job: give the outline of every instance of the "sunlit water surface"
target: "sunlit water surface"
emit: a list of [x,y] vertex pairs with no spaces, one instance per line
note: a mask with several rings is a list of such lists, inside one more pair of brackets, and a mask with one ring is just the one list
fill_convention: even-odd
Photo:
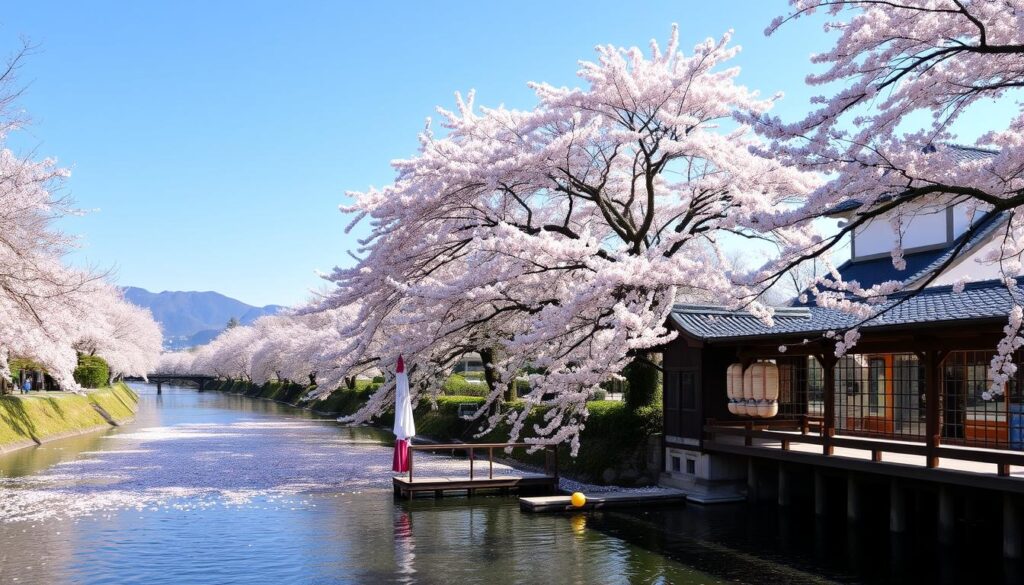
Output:
[[[0,583],[58,584],[419,583],[543,584],[694,583],[914,583],[1023,582],[1019,565],[1000,566],[997,535],[986,529],[951,550],[936,550],[926,522],[899,539],[887,536],[885,510],[878,508],[879,524],[850,530],[837,510],[838,519],[814,520],[809,506],[780,509],[770,505],[679,506],[563,515],[522,514],[513,498],[492,497],[392,500],[390,434],[370,428],[350,428],[284,405],[237,396],[167,387],[159,397],[152,386],[137,385],[141,398],[137,420],[122,427],[68,439],[0,456]],[[467,461],[416,455],[416,468],[429,475],[454,472]],[[499,464],[495,473],[511,472]]]
[[[586,518],[521,514],[512,498],[452,498],[395,503],[390,492],[390,449],[387,436],[371,428],[347,428],[287,406],[235,396],[166,387],[160,397],[151,386],[136,385],[142,396],[137,420],[120,428],[64,440],[0,457],[0,583],[198,583],[705,583],[717,581],[663,556],[586,527]],[[417,457],[417,467],[441,469],[460,462]]]

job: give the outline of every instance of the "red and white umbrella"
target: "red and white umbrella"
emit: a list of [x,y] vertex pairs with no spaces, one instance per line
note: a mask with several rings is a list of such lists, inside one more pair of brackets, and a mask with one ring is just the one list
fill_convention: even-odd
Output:
[[393,460],[393,471],[400,472],[405,472],[409,470],[408,444],[410,439],[416,434],[409,390],[408,378],[405,370],[403,358],[398,356],[396,372],[395,407],[395,417],[393,430],[396,438]]

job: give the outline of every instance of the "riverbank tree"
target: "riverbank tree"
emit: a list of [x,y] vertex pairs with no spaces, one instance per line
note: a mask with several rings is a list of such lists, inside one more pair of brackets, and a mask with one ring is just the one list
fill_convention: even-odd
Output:
[[[1011,354],[1024,344],[1021,316],[1024,310],[1017,287],[1024,251],[1024,22],[1024,3],[1020,0],[896,0],[881,2],[858,0],[791,0],[792,11],[776,19],[766,30],[767,35],[817,12],[827,12],[825,30],[835,34],[834,46],[812,57],[812,62],[825,68],[806,77],[809,84],[824,89],[809,114],[793,123],[762,113],[745,120],[770,140],[761,153],[826,178],[801,205],[764,219],[765,225],[785,225],[810,221],[833,209],[856,208],[851,220],[829,235],[766,266],[760,278],[773,281],[798,264],[828,255],[855,231],[874,220],[891,225],[893,234],[890,252],[894,266],[904,269],[903,236],[916,217],[953,207],[969,224],[959,244],[920,289],[963,259],[963,247],[982,226],[977,220],[987,213],[1005,213],[1006,223],[982,259],[1005,281],[1012,304],[1005,336],[991,364],[989,378],[998,393],[1016,369]],[[864,289],[832,270],[817,281],[811,291],[817,304],[847,310],[867,320],[877,317],[879,303],[905,287],[897,279]],[[982,112],[989,129],[967,148],[958,145],[957,122]],[[855,327],[846,332],[838,345],[840,354],[857,342]]]
[[[491,374],[497,382],[479,411],[489,427],[507,421],[513,440],[522,434],[527,412],[495,409],[509,381],[530,366],[531,389],[523,401],[546,408],[544,421],[528,433],[538,442],[576,442],[587,413],[586,400],[607,379],[617,376],[637,355],[672,338],[664,323],[673,303],[684,297],[745,305],[770,320],[770,311],[757,300],[760,290],[742,283],[721,247],[731,238],[757,238],[785,247],[806,243],[814,236],[804,225],[765,230],[756,222],[811,189],[813,177],[750,152],[756,141],[737,118],[762,116],[773,104],[735,81],[739,70],[728,65],[739,49],[730,45],[729,35],[697,44],[689,55],[682,52],[674,29],[667,47],[653,43],[648,54],[637,48],[599,47],[597,61],[581,63],[578,74],[585,88],[567,89],[534,82],[538,103],[534,109],[476,108],[473,95],[457,97],[455,111],[440,110],[445,134],[437,135],[428,127],[421,135],[418,155],[395,163],[396,180],[383,188],[352,194],[356,202],[345,210],[370,223],[371,234],[362,242],[355,267],[335,270],[329,277],[337,286],[318,305],[325,310],[359,304],[360,311],[334,372],[368,361],[388,370],[401,353],[411,365],[410,380],[419,399],[430,399],[461,354],[481,348],[495,348]],[[380,413],[391,404],[392,385],[385,385],[352,420],[359,421]]]
[[[300,362],[325,394],[370,367],[388,370],[401,353],[408,361],[415,400],[433,400],[458,358],[473,350],[489,356],[488,395],[477,414],[491,427],[508,423],[513,439],[523,433],[526,417],[497,407],[511,379],[529,371],[528,405],[545,407],[545,420],[531,427],[536,441],[575,443],[587,414],[586,397],[673,335],[662,326],[674,301],[697,300],[748,308],[770,324],[772,311],[759,300],[777,283],[814,263],[826,268],[826,276],[811,275],[813,302],[873,319],[879,302],[902,286],[894,280],[864,291],[835,272],[829,257],[850,233],[876,218],[894,226],[893,263],[903,266],[901,235],[914,216],[951,204],[972,218],[998,210],[1010,217],[997,249],[987,256],[1012,289],[1021,270],[1021,219],[1016,209],[1024,199],[1024,116],[1020,104],[999,108],[991,127],[972,147],[984,157],[965,157],[953,146],[955,123],[971,109],[999,98],[1004,106],[1024,85],[1024,8],[1019,0],[992,2],[960,0],[792,0],[793,11],[770,24],[767,33],[820,9],[838,17],[825,26],[838,35],[833,47],[812,59],[827,68],[807,81],[826,90],[811,113],[793,124],[768,114],[772,102],[739,85],[728,36],[696,46],[689,56],[681,54],[675,34],[664,51],[599,47],[597,61],[580,64],[581,89],[532,84],[539,102],[533,109],[476,108],[473,95],[457,97],[455,111],[440,110],[443,132],[423,131],[417,156],[396,162],[393,184],[352,195],[356,202],[342,209],[371,227],[351,266],[330,273],[334,289],[297,312],[323,320],[311,330],[331,329]],[[997,384],[1014,370],[1008,355],[1022,345],[1023,307],[1014,308],[990,378]],[[738,240],[765,242],[777,253],[762,266],[740,266],[729,246]],[[812,222],[843,205],[856,207],[854,219],[831,234],[817,235]],[[350,421],[364,420],[385,411],[393,401],[393,385],[385,384]],[[856,342],[856,327],[838,341],[839,354]],[[328,317],[334,310],[347,312],[343,321]],[[290,351],[286,335],[278,352]],[[956,249],[946,266],[960,259]]]
[[71,267],[64,262],[64,256],[74,244],[74,239],[55,227],[58,219],[77,213],[69,199],[60,193],[69,172],[58,167],[53,159],[36,159],[20,154],[9,146],[11,134],[22,128],[23,120],[12,109],[17,92],[14,76],[25,54],[24,50],[10,60],[0,74],[0,377],[11,379],[10,363],[11,358],[24,358],[38,364],[66,390],[80,389],[73,375],[80,352],[96,353],[106,359],[117,373],[145,375],[158,358],[161,344],[160,331],[149,312],[129,305],[118,291],[104,281],[105,274]]

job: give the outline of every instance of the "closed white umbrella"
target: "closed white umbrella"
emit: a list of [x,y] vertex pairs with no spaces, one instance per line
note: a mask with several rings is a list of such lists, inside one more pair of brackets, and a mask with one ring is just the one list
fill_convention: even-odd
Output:
[[405,370],[403,357],[399,356],[397,361],[396,374],[395,405],[395,417],[393,431],[396,437],[393,461],[393,471],[400,472],[405,472],[409,470],[408,449],[409,440],[416,434],[409,390],[408,378]]

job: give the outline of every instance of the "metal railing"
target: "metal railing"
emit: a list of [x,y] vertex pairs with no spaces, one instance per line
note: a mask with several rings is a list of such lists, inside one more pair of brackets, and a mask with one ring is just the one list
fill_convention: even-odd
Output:
[[[494,479],[494,449],[504,450],[508,448],[515,449],[523,449],[538,448],[538,445],[527,443],[458,443],[454,444],[437,444],[409,445],[409,470],[408,480],[412,484],[414,468],[414,451],[467,451],[470,464],[470,481],[475,480],[475,452],[486,449],[488,455],[487,459],[488,465],[488,479]],[[544,445],[539,447],[545,451],[544,476],[558,480],[558,451],[555,445]]]

